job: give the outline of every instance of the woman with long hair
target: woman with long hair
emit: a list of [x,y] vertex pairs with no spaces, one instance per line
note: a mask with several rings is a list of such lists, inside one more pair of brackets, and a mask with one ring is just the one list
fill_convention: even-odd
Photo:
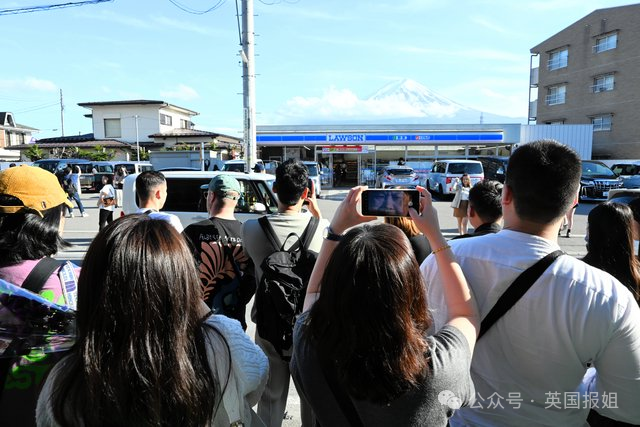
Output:
[[455,192],[454,200],[452,201],[453,215],[457,220],[458,230],[459,235],[466,235],[468,228],[468,208],[469,192],[471,188],[471,181],[469,175],[465,173],[458,181],[457,177],[452,188]]
[[109,225],[96,236],[86,254],[78,285],[77,340],[71,354],[57,364],[47,380],[39,399],[36,417],[39,426],[131,426],[228,426],[237,421],[249,425],[261,425],[249,408],[257,402],[266,381],[268,366],[266,357],[242,330],[238,321],[211,314],[202,302],[199,280],[188,245],[168,222],[141,215],[128,215]]
[[633,234],[633,212],[627,205],[611,202],[605,202],[593,208],[588,215],[587,246],[587,255],[583,258],[584,262],[607,272],[615,277],[631,291],[635,298],[640,303],[640,262],[634,253]]
[[449,315],[448,323],[440,330],[430,335],[431,321],[426,299],[426,286],[408,240],[401,230],[389,224],[365,225],[354,228],[342,235],[350,227],[372,219],[359,214],[355,209],[364,187],[354,187],[336,211],[330,226],[331,240],[324,241],[309,283],[303,311],[294,328],[294,347],[291,370],[299,391],[312,407],[319,422],[322,426],[346,425],[382,426],[386,425],[445,426],[454,409],[469,402],[474,392],[469,369],[479,323],[475,304],[463,275],[439,229],[437,217],[428,192],[419,186],[422,197],[420,213],[411,208],[410,215],[430,242],[446,287],[444,291]]

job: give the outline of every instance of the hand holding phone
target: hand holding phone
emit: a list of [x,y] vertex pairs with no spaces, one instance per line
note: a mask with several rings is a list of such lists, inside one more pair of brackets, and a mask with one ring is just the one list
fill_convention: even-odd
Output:
[[374,189],[370,190],[365,190],[362,194],[361,203],[361,210],[363,215],[368,216],[387,216],[408,217],[410,206],[419,211],[420,196],[418,190],[394,189]]

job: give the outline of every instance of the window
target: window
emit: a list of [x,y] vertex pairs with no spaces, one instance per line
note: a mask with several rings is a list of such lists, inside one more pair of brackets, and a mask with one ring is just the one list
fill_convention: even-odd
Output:
[[612,115],[603,115],[601,116],[596,116],[591,118],[591,123],[593,124],[593,128],[594,132],[599,131],[610,131],[612,123]]
[[610,34],[596,38],[596,43],[593,47],[593,52],[598,53],[617,48],[617,33],[612,33],[614,34]]
[[548,66],[548,70],[555,70],[561,68],[567,67],[568,61],[568,49],[564,49],[555,51],[549,54]]
[[118,118],[116,119],[104,119],[105,138],[121,138],[121,126],[120,119]]
[[548,93],[546,97],[546,104],[551,105],[564,104],[566,96],[566,85],[560,85],[556,86],[552,86],[548,88]]
[[180,127],[183,129],[190,129],[191,127],[191,123],[189,120],[181,119],[180,122]]
[[563,125],[564,123],[564,118],[563,120],[559,120],[547,121],[544,123],[547,125]]
[[592,87],[593,92],[596,93],[606,91],[610,91],[614,89],[614,74],[607,74],[606,75],[596,76],[594,79],[594,83]]
[[172,117],[168,115],[160,113],[160,124],[163,125],[171,126],[172,124]]

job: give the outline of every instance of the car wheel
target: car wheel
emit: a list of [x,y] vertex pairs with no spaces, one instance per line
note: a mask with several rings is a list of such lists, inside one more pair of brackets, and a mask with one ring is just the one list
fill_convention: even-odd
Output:
[[443,188],[441,184],[439,184],[438,187],[438,192],[440,196],[444,196],[444,193]]

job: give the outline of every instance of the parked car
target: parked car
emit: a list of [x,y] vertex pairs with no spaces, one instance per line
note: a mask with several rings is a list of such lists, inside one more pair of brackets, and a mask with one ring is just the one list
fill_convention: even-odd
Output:
[[318,198],[320,198],[322,193],[321,190],[321,177],[322,173],[319,166],[317,162],[313,161],[303,161],[303,164],[308,168],[309,179],[313,180],[316,196]]
[[[178,216],[185,227],[191,224],[209,218],[206,209],[206,192],[210,181],[215,175],[222,174],[231,175],[239,181],[243,191],[235,211],[236,218],[241,221],[259,217],[265,214],[277,212],[277,203],[272,188],[275,177],[269,174],[255,173],[245,173],[214,171],[178,171],[174,172],[163,172],[167,182],[167,200],[162,210]],[[135,213],[138,209],[137,197],[135,190],[135,180],[139,174],[132,174],[125,177],[123,189],[122,213],[127,214]]]
[[[238,159],[236,160],[231,160],[225,161],[224,165],[222,169],[223,171],[238,172],[248,172],[246,166],[246,160],[242,159]],[[252,167],[252,171],[256,164],[260,164],[264,167],[264,163],[261,159],[257,159]]]
[[453,192],[452,188],[456,178],[460,178],[465,173],[469,175],[472,186],[484,179],[484,172],[482,163],[476,160],[468,160],[448,159],[436,161],[427,177],[426,187],[431,191],[439,193],[441,195],[449,195]]
[[153,165],[149,162],[139,161],[141,162],[135,161],[121,161],[117,162],[112,162],[114,166],[114,170],[117,171],[120,167],[124,167],[128,174],[133,174],[151,170],[154,170]]
[[508,164],[508,157],[498,156],[500,157],[482,156],[475,159],[482,163],[484,175],[484,180],[494,180],[499,182],[504,183]]
[[602,162],[590,160],[582,160],[582,170],[580,196],[580,201],[603,201],[607,200],[610,190],[623,187],[623,180],[619,177],[608,167]]
[[610,190],[607,199],[607,201],[619,203],[628,204],[633,200],[640,197],[640,188],[636,189],[616,189]]
[[42,159],[34,162],[33,165],[47,170],[52,173],[57,174],[61,172],[65,169],[72,164],[89,164],[90,161],[83,159]]
[[102,176],[109,176],[113,177],[115,170],[112,162],[106,161],[89,161],[78,163],[74,161],[68,164],[72,167],[79,166],[81,171],[80,182],[82,191],[91,192],[98,192],[102,187]]
[[420,178],[413,168],[406,166],[387,166],[382,169],[376,180],[375,188],[414,188],[420,184]]
[[640,188],[640,162],[632,162],[630,163],[620,163],[612,165],[611,169],[615,173],[623,180],[623,188]]

